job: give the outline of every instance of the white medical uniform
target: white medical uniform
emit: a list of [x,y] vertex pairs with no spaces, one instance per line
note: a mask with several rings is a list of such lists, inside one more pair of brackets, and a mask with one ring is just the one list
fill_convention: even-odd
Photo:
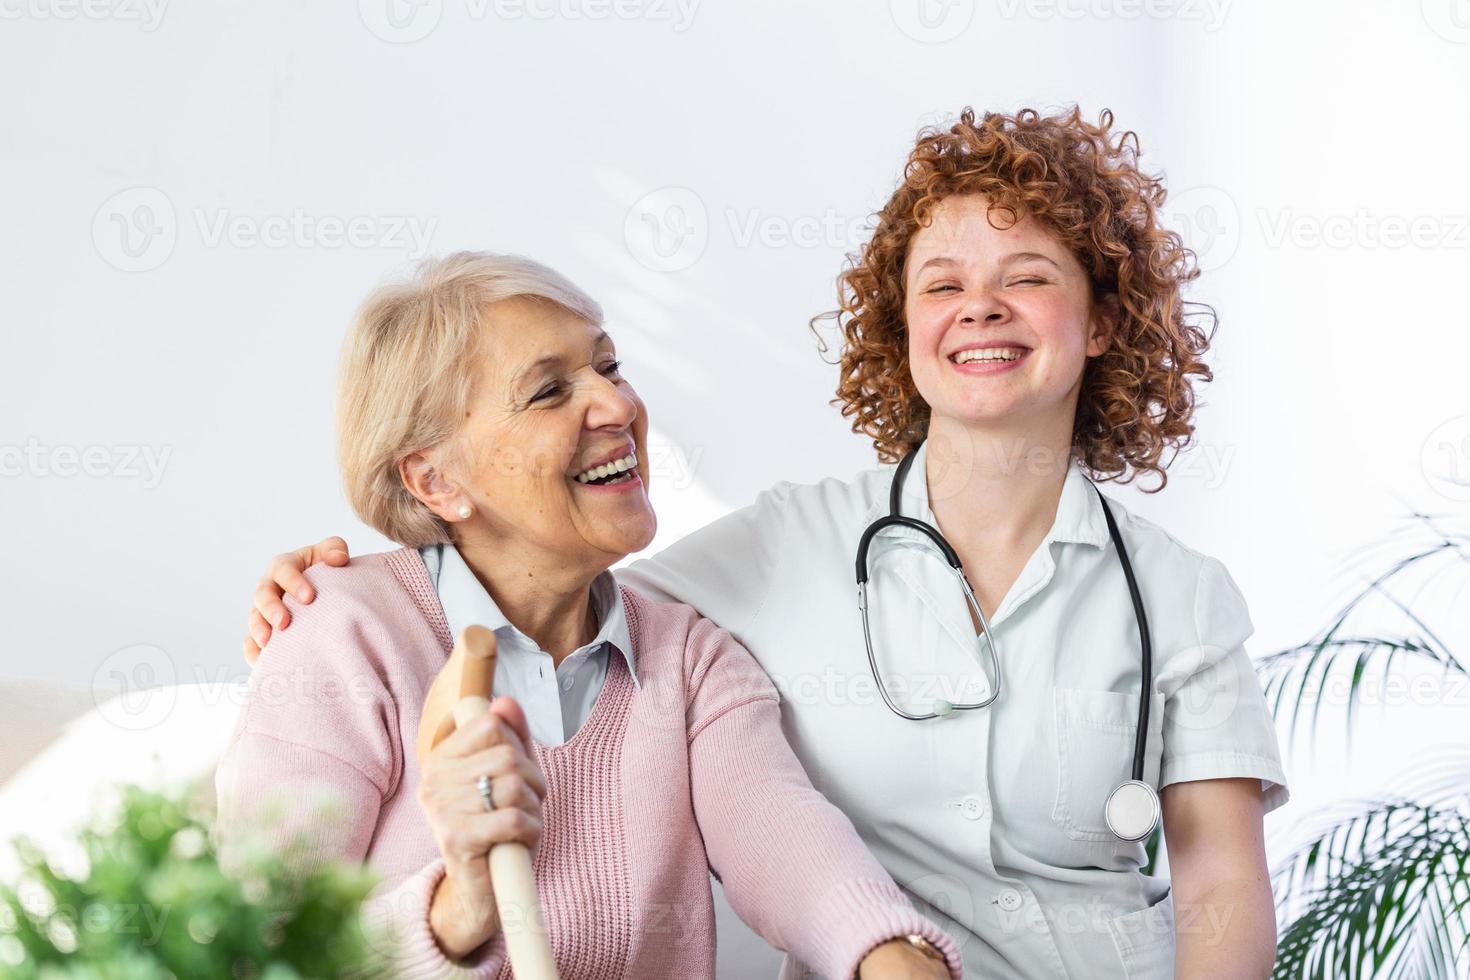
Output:
[[[1054,524],[990,619],[998,643],[1003,679],[999,699],[991,707],[920,722],[901,719],[882,704],[867,663],[855,590],[855,547],[866,525],[888,512],[892,466],[812,485],[778,484],[747,506],[618,573],[622,581],[654,596],[686,602],[739,638],[771,676],[782,694],[783,727],[814,784],[847,813],[871,850],[920,908],[961,943],[967,975],[980,977],[1173,978],[1173,913],[1168,880],[1144,875],[1145,846],[1116,840],[1103,820],[1105,798],[1131,771],[1141,675],[1139,638],[1129,592],[1095,491],[1075,463],[1067,473]],[[1157,788],[1184,781],[1234,777],[1259,778],[1268,810],[1288,799],[1274,725],[1243,643],[1254,630],[1240,592],[1221,563],[1191,550],[1109,498],[1138,580],[1152,637],[1154,673],[1145,779]],[[881,535],[870,551],[869,609],[879,667],[900,707],[923,713],[937,699],[979,701],[991,685],[961,589],[935,549],[915,532],[894,529]],[[929,505],[922,448],[904,488],[901,512],[938,526]]]

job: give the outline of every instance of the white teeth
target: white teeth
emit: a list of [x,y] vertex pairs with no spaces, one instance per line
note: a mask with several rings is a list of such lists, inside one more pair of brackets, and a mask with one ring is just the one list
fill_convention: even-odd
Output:
[[581,483],[587,483],[593,480],[607,477],[614,474],[623,473],[635,468],[637,464],[637,458],[636,453],[632,453],[620,459],[590,469],[579,474],[574,478]]
[[957,364],[976,362],[1011,361],[1019,359],[1024,353],[1024,348],[1011,348],[966,349],[952,356],[952,360]]

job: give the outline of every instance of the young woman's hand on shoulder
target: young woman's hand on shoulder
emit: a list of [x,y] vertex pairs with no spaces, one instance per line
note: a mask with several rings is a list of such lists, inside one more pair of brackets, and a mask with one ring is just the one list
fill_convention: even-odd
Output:
[[331,536],[318,543],[275,556],[269,563],[254,592],[253,606],[248,615],[247,635],[243,642],[244,658],[253,666],[275,629],[284,629],[290,624],[290,615],[281,598],[287,591],[302,603],[311,603],[315,597],[314,590],[303,574],[306,568],[322,563],[334,566],[347,565],[350,558],[346,542],[341,537]]

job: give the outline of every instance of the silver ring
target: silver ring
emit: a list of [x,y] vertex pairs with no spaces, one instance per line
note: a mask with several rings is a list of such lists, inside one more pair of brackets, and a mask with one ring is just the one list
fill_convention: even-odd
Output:
[[496,809],[493,799],[491,778],[488,774],[480,776],[477,782],[477,789],[487,811]]

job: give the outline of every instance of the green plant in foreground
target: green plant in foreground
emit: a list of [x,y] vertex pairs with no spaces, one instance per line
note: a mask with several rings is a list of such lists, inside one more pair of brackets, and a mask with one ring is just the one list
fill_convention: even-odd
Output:
[[84,870],[68,873],[55,869],[33,843],[21,838],[14,843],[23,868],[15,885],[0,884],[0,978],[11,980],[147,980],[210,978],[249,980],[388,976],[381,953],[361,924],[359,910],[376,881],[361,865],[305,864],[289,854],[254,853],[230,860],[230,873],[222,871],[205,812],[188,797],[125,787],[114,816],[79,833],[78,842]]

